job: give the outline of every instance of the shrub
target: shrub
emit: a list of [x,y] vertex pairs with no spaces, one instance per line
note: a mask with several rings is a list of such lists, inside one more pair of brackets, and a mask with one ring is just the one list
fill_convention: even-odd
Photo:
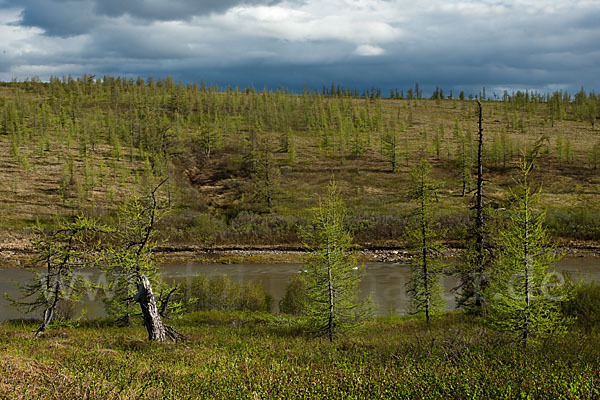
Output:
[[565,237],[582,240],[596,240],[600,239],[600,211],[596,209],[588,207],[560,207],[556,208],[550,208],[547,213],[547,226],[554,236]]
[[57,306],[55,312],[55,316],[57,320],[64,321],[68,321],[72,320],[75,316],[76,309],[75,306],[76,305],[75,301],[66,299],[62,299],[57,302]]
[[357,242],[372,242],[378,239],[386,239],[402,237],[405,233],[406,217],[396,213],[377,214],[376,213],[358,213],[346,216],[344,223],[352,233]]
[[284,296],[281,299],[279,303],[279,309],[281,313],[300,316],[304,314],[304,305],[306,301],[307,293],[307,288],[306,283],[302,276],[299,274],[294,276],[287,282]]
[[600,285],[593,283],[588,283],[575,287],[573,290],[572,297],[565,303],[564,310],[567,315],[576,318],[576,323],[582,327],[587,331],[591,331],[596,327],[600,326]]
[[195,229],[194,233],[195,239],[201,242],[206,243],[214,243],[219,237],[220,233],[226,229],[226,224],[220,219],[210,214],[200,214],[194,218],[193,224]]
[[185,300],[187,311],[221,310],[224,311],[257,311],[270,312],[271,306],[271,296],[265,292],[262,286],[251,282],[243,283],[234,282],[228,275],[216,276],[207,276],[203,275],[193,279],[189,284],[184,284],[181,290],[182,296],[181,300]]
[[242,211],[231,219],[226,234],[229,240],[238,243],[256,243],[260,244],[287,243],[293,243],[298,241],[298,226],[302,226],[305,222],[300,218],[293,216],[262,215],[246,211]]
[[167,216],[160,224],[161,237],[168,238],[170,243],[187,242],[199,242],[205,245],[213,244],[219,240],[222,232],[227,228],[225,222],[221,219],[208,213],[197,213],[189,211]]

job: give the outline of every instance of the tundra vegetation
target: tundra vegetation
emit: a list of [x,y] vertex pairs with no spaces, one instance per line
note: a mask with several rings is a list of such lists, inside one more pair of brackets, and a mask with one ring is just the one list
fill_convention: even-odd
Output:
[[[16,301],[29,310],[42,310],[42,321],[7,321],[0,324],[0,398],[446,398],[599,398],[600,332],[600,290],[596,284],[557,286],[550,268],[559,255],[550,241],[598,241],[599,214],[594,200],[598,190],[596,125],[598,98],[593,92],[540,94],[519,92],[476,102],[444,95],[440,87],[426,100],[418,86],[384,99],[376,88],[363,94],[336,87],[300,94],[179,84],[170,80],[80,77],[0,84],[0,132],[3,216],[0,227],[5,237],[32,238],[36,263],[45,265],[42,279],[23,287],[25,298]],[[153,252],[168,237],[176,245],[304,244],[308,251],[304,271],[288,283],[278,314],[272,314],[272,299],[259,285],[237,283],[226,277],[200,277],[180,287],[169,288],[158,276]],[[407,288],[418,316],[369,317],[356,291],[361,269],[352,253],[354,240],[360,246],[389,244],[414,247],[413,277]],[[117,295],[106,301],[108,318],[92,321],[71,319],[59,312],[59,304],[76,302],[89,283],[77,279],[76,271],[84,267],[103,268],[110,277],[102,289]],[[443,273],[459,273],[459,311],[441,312],[437,278]],[[443,242],[467,248],[454,271],[439,259]],[[34,219],[39,221],[35,235],[28,233]],[[333,173],[337,185],[326,185]]]
[[[173,208],[157,227],[160,236],[169,238],[171,245],[274,245],[301,246],[301,230],[311,224],[311,211],[326,194],[328,180],[333,172],[347,207],[346,221],[358,246],[405,245],[406,221],[413,207],[408,193],[411,169],[424,158],[432,165],[432,179],[441,182],[440,202],[433,216],[446,230],[449,245],[459,245],[471,235],[473,220],[469,207],[477,187],[477,102],[436,93],[433,99],[418,98],[416,89],[395,93],[393,98],[380,98],[376,89],[360,94],[338,87],[293,94],[281,89],[274,91],[174,83],[173,79],[151,80],[85,76],[78,78],[53,78],[49,81],[4,82],[0,86],[0,178],[2,182],[0,234],[4,241],[31,238],[30,228],[37,219],[44,226],[57,224],[57,218],[84,214],[109,224],[119,209],[132,195],[145,196],[157,182],[169,176],[165,192]],[[493,209],[502,208],[518,168],[520,154],[528,152],[541,136],[548,138],[532,177],[544,185],[538,207],[546,209],[549,234],[561,243],[599,240],[600,207],[594,197],[600,188],[597,171],[600,149],[596,123],[598,95],[582,90],[573,95],[561,91],[545,95],[529,92],[496,94],[493,101],[482,98],[484,134],[481,158],[485,169],[485,204]]]

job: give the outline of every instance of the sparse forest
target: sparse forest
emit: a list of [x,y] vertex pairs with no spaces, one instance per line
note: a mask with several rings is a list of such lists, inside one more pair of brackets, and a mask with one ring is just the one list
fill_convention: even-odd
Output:
[[[432,165],[432,176],[440,182],[440,205],[432,215],[447,231],[448,244],[460,247],[472,224],[469,209],[477,184],[477,102],[436,91],[431,99],[424,99],[418,88],[392,93],[392,98],[383,98],[376,88],[361,94],[335,86],[293,95],[284,90],[233,89],[179,84],[169,78],[158,81],[86,76],[78,78],[53,78],[47,83],[33,80],[0,84],[0,133],[2,186],[0,199],[3,215],[0,227],[4,243],[29,238],[30,226],[37,220],[44,225],[57,223],[56,218],[84,213],[106,222],[115,217],[117,208],[133,194],[142,194],[168,176],[166,195],[174,211],[162,221],[158,230],[174,245],[301,245],[300,228],[309,224],[311,212],[325,192],[330,175],[334,174],[348,208],[346,222],[359,246],[401,246],[412,205],[409,197],[410,171],[423,158]],[[600,210],[594,199],[600,189],[597,171],[600,155],[600,139],[597,130],[599,96],[582,90],[574,95],[562,92],[544,95],[528,92],[506,93],[482,99],[484,134],[482,157],[486,179],[486,203],[494,209],[505,207],[520,157],[545,137],[534,178],[545,187],[538,206],[547,209],[547,221],[552,237],[575,245],[599,239]]]
[[[29,312],[40,310],[43,319],[0,322],[0,398],[432,398],[600,398],[600,286],[558,279],[551,266],[563,255],[556,245],[582,247],[600,241],[599,175],[600,137],[597,132],[600,98],[593,92],[540,94],[524,92],[484,95],[445,95],[440,87],[426,100],[418,86],[383,97],[377,88],[361,93],[336,86],[301,93],[177,84],[172,80],[87,77],[0,83],[0,202],[0,243],[4,249],[31,249],[36,274],[13,303]],[[259,284],[237,282],[226,276],[195,276],[182,285],[162,281],[155,257],[162,245],[193,248],[248,245],[301,247],[305,250],[303,270],[288,281],[277,313],[273,313],[272,298]],[[364,269],[354,250],[381,246],[407,249],[411,255],[411,277],[405,288],[414,315],[373,316],[369,299],[358,296]],[[73,318],[69,311],[86,290],[103,291],[106,318],[90,320]],[[441,276],[456,276],[456,310],[448,312],[442,296]],[[95,285],[79,277],[86,268],[103,272],[104,283]],[[446,247],[463,249],[458,260],[448,260]]]

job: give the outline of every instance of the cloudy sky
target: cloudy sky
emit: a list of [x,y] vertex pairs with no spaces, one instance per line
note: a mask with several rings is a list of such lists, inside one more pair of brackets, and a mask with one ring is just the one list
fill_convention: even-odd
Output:
[[374,86],[387,91],[391,88],[405,89],[417,82],[429,92],[437,85],[446,90],[463,89],[477,93],[484,85],[489,93],[506,89],[567,90],[576,92],[582,85],[589,90],[600,90],[600,0],[241,0],[0,0],[0,80],[22,79],[36,75],[45,80],[52,76],[92,74],[160,78],[169,75],[184,82],[203,80],[210,84],[275,88],[279,86],[300,90],[304,87],[319,88],[332,82],[360,90]]

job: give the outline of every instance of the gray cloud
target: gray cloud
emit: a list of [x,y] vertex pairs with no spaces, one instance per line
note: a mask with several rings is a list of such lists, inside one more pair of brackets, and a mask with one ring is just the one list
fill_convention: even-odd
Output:
[[68,36],[84,34],[90,31],[98,22],[93,13],[93,5],[90,1],[76,0],[24,0],[20,1],[10,0],[6,2],[6,6],[18,7],[22,8],[20,25],[28,27],[37,27],[43,29],[47,35],[54,36]]
[[277,0],[222,1],[162,0],[0,0],[0,37],[4,38],[6,54],[0,52],[0,75],[3,79],[83,73],[162,77],[169,75],[186,82],[200,80],[225,86],[285,86],[300,91],[304,85],[319,88],[332,82],[361,90],[375,86],[387,91],[391,88],[407,88],[417,82],[427,91],[439,85],[445,89],[478,91],[483,85],[493,91],[504,88],[531,89],[565,88],[574,91],[582,85],[589,89],[600,88],[597,66],[600,62],[600,0],[559,0],[549,5],[545,0],[422,0],[418,2],[407,0]]
[[221,13],[231,8],[242,4],[247,5],[270,5],[275,4],[279,1],[271,0],[171,0],[167,1],[159,0],[95,0],[95,10],[100,14],[114,17],[118,17],[126,14],[130,16],[153,21],[157,20],[163,21],[186,20],[194,16],[207,15],[213,13]]
[[196,16],[201,16],[223,12],[235,6],[242,5],[270,5],[275,4],[280,0],[125,0],[6,0],[0,4],[6,7],[22,8],[20,25],[28,27],[37,27],[43,29],[46,35],[65,37],[89,33],[107,17],[114,18],[128,16],[143,22],[188,20]]

